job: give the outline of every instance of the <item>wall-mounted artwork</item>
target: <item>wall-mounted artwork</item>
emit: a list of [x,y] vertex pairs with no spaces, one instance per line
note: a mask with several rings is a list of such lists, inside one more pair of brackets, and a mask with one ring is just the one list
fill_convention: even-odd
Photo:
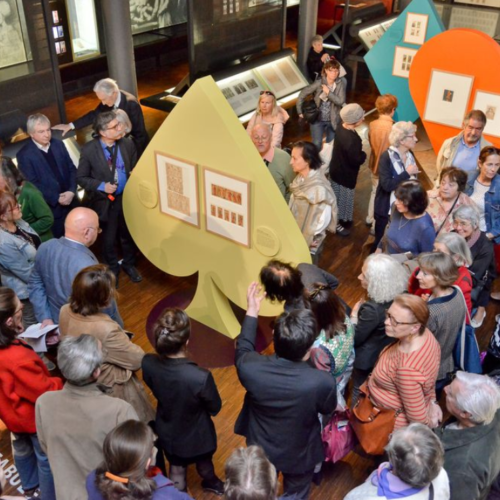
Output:
[[206,221],[206,230],[250,248],[250,182],[217,172],[208,168],[204,168],[204,190]]
[[187,22],[187,0],[129,0],[130,4],[130,13],[131,17],[132,33],[136,34]]
[[473,108],[474,109],[482,110],[485,114],[487,118],[487,122],[483,133],[487,135],[491,135],[496,137],[500,137],[500,94],[482,91],[477,91],[475,97]]
[[199,228],[200,223],[199,212],[199,201],[197,168],[195,164],[176,158],[172,157],[156,151],[155,154],[160,205],[160,211],[165,214],[171,216],[195,226]]
[[423,45],[425,41],[429,16],[425,14],[421,14],[413,13],[409,12],[407,15],[404,36],[404,42],[417,45]]
[[472,76],[448,72],[434,69],[432,72],[425,106],[424,119],[428,121],[461,129],[462,127],[463,118],[466,112],[471,92],[474,77]]
[[394,56],[393,70],[392,75],[408,79],[409,77],[409,73],[412,61],[417,51],[416,49],[412,49],[405,47],[400,46],[396,46]]
[[24,62],[26,62],[27,58],[24,44],[22,34],[18,4],[17,0],[2,0],[2,11],[0,12],[2,19],[0,26],[0,68],[10,66]]

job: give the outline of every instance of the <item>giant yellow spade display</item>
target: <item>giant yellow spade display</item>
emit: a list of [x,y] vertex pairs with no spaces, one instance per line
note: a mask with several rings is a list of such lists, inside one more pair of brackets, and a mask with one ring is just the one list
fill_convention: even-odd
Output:
[[[141,252],[157,267],[172,275],[187,276],[198,272],[198,286],[194,297],[186,312],[196,320],[231,338],[238,336],[240,326],[231,309],[228,299],[246,309],[246,291],[250,282],[257,279],[261,268],[271,257],[294,263],[311,262],[308,247],[276,184],[239,120],[210,76],[196,81],[159,129],[133,171],[124,194],[124,210],[128,227]],[[265,301],[261,310],[263,316],[274,316],[281,312],[282,306]]]

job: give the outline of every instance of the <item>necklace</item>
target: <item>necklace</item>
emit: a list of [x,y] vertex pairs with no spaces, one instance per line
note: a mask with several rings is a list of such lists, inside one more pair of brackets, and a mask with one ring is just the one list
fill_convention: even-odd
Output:
[[9,230],[1,225],[0,224],[0,229],[7,233],[12,235],[16,237],[20,237],[24,239],[30,244],[34,247],[36,247],[34,242],[31,236],[27,232],[23,230],[18,226],[16,224],[16,229],[18,230],[20,234],[19,233],[18,235],[16,231],[13,232]]
[[[398,229],[399,230],[400,230],[408,224],[412,219],[407,219],[406,217],[402,216],[399,222]],[[403,218],[404,219],[406,219],[404,223],[402,223]]]

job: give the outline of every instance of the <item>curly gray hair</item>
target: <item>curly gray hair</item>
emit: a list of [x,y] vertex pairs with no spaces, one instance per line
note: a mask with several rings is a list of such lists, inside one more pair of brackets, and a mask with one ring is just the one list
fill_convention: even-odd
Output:
[[364,261],[364,275],[368,284],[367,291],[370,298],[377,303],[382,303],[391,301],[398,295],[407,291],[408,281],[409,276],[404,267],[398,261],[386,254],[372,254]]
[[395,147],[399,147],[401,143],[406,137],[416,134],[417,126],[411,122],[400,121],[395,123],[392,127],[391,131],[389,135],[389,143]]

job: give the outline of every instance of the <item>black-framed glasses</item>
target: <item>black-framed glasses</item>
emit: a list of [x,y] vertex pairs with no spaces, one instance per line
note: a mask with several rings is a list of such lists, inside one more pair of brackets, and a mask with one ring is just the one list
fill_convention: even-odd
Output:
[[392,326],[395,327],[402,325],[411,325],[418,324],[418,322],[401,322],[395,319],[388,311],[385,312],[386,319],[389,319]]
[[268,90],[262,90],[260,93],[260,95],[271,95],[269,96],[275,97],[274,93]]

